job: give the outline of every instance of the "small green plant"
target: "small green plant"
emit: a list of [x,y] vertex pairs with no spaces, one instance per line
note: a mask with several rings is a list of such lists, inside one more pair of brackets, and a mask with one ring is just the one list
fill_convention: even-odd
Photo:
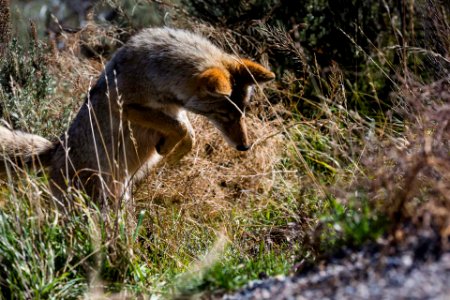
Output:
[[389,224],[385,216],[372,207],[368,199],[363,196],[352,198],[345,204],[341,203],[335,199],[330,199],[328,208],[319,219],[323,226],[321,239],[323,243],[323,250],[326,252],[335,249],[344,245],[348,247],[357,247],[368,241],[374,241],[387,231]]

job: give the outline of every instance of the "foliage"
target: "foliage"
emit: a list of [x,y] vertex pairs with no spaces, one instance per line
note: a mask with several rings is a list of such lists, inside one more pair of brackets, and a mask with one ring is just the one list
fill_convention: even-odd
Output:
[[369,201],[364,199],[350,199],[347,204],[340,203],[334,199],[331,199],[329,208],[323,213],[323,217],[320,219],[323,227],[319,230],[323,236],[321,248],[326,253],[331,249],[338,249],[341,247],[357,247],[370,240],[374,241],[387,231],[388,226],[387,218],[376,212]]
[[[55,88],[56,83],[53,77],[48,70],[48,58],[47,54],[48,49],[42,44],[36,41],[31,41],[27,45],[23,45],[14,39],[6,50],[6,55],[0,59],[0,111],[2,118],[9,121],[14,128],[47,135],[55,132],[54,130],[64,125],[64,119],[68,118],[55,119],[54,105],[51,104],[55,102]],[[61,111],[56,113],[61,116]]]

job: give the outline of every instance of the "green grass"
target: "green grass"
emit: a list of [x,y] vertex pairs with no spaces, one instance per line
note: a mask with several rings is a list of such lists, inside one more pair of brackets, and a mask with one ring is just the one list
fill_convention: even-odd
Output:
[[30,193],[22,193],[18,191],[2,191],[2,197],[3,207],[0,212],[0,269],[1,277],[0,284],[2,293],[5,298],[20,298],[25,299],[50,298],[57,299],[75,297],[83,294],[87,286],[86,278],[88,270],[84,270],[80,267],[73,270],[73,266],[84,261],[85,265],[91,263],[92,259],[93,246],[90,235],[92,225],[86,217],[80,216],[66,217],[53,210],[44,208],[40,204],[41,200],[32,194],[39,192],[39,187],[35,186],[41,181],[31,179],[25,187]]
[[387,217],[371,206],[369,201],[361,197],[350,198],[348,202],[344,204],[332,199],[329,202],[329,206],[319,219],[324,226],[321,232],[323,241],[322,250],[326,253],[332,253],[332,251],[341,247],[358,247],[368,241],[374,241],[387,231],[389,227],[389,223]]
[[223,291],[232,291],[241,287],[250,281],[283,274],[287,274],[292,267],[293,259],[287,255],[283,248],[276,252],[272,250],[268,250],[262,243],[259,250],[253,255],[246,255],[231,246],[222,254],[219,261],[199,272],[187,272],[176,277],[176,292],[185,295],[192,295],[198,293]]
[[[193,294],[197,292],[219,290],[232,290],[240,287],[251,280],[259,278],[261,274],[272,275],[284,274],[290,269],[292,257],[288,257],[289,250],[277,245],[275,250],[268,246],[262,241],[257,249],[253,249],[254,254],[247,253],[223,236],[217,236],[213,231],[209,233],[198,227],[195,231],[183,232],[177,231],[176,234],[185,234],[189,242],[177,244],[177,253],[172,253],[167,240],[158,240],[158,229],[151,233],[151,239],[146,238],[148,229],[142,226],[148,221],[149,215],[144,212],[139,213],[136,219],[128,214],[126,209],[119,210],[118,215],[101,213],[93,207],[89,208],[86,204],[86,200],[80,196],[77,209],[67,216],[47,205],[39,193],[46,190],[45,185],[40,179],[29,178],[13,190],[6,189],[2,191],[3,206],[0,212],[0,272],[2,276],[0,283],[3,296],[7,298],[33,298],[66,299],[75,298],[100,289],[103,294],[125,292],[164,295],[169,298],[174,294]],[[266,212],[257,217],[269,224],[274,220],[276,211]],[[135,226],[130,226],[129,217],[136,221]],[[170,233],[170,227],[163,232],[166,237]],[[174,215],[173,222],[178,222]],[[216,243],[221,243],[218,249]],[[118,226],[113,225],[117,220]]]

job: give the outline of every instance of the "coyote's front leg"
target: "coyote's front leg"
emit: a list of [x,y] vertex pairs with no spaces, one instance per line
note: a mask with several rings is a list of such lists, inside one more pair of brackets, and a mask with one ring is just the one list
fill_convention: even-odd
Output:
[[134,104],[124,106],[124,111],[127,118],[130,122],[156,131],[162,133],[163,137],[159,143],[155,147],[157,152],[161,155],[167,155],[174,149],[176,145],[187,138],[189,130],[183,122],[174,118],[159,110]]
[[187,130],[187,134],[175,147],[166,157],[164,161],[170,164],[174,164],[181,160],[186,154],[190,152],[192,148],[195,141],[195,133],[185,111],[181,111],[179,115],[179,119],[184,125]]

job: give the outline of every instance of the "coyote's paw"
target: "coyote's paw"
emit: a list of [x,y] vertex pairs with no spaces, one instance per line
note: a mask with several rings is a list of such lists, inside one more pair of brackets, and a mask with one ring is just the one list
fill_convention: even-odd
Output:
[[195,141],[195,136],[193,131],[190,131],[175,147],[165,158],[164,162],[170,165],[173,165],[179,162],[186,154],[190,152],[192,148]]

